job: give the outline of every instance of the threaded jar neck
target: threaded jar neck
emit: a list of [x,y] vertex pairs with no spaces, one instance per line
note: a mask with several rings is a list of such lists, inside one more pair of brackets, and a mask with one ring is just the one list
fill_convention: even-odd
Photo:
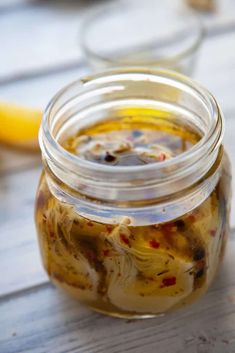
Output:
[[[162,203],[161,199],[172,198],[191,188],[202,180],[210,171],[218,159],[224,131],[223,117],[213,96],[206,90],[190,79],[173,72],[160,70],[148,70],[134,68],[115,70],[93,76],[73,83],[62,90],[52,99],[45,112],[40,133],[40,141],[43,157],[49,169],[63,184],[69,187],[72,191],[89,199],[102,201],[110,206],[128,209],[127,203],[135,205],[139,202]],[[183,124],[190,125],[200,132],[201,138],[195,145],[185,152],[171,159],[162,162],[138,166],[111,166],[94,163],[83,159],[66,151],[59,142],[73,132],[95,124],[119,109],[128,107],[145,108],[163,111],[177,115]],[[203,188],[209,189],[204,184]]]

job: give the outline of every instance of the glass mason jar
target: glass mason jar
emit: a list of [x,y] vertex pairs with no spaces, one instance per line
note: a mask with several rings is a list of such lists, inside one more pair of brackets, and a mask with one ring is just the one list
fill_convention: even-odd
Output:
[[[222,114],[214,97],[206,90],[190,79],[173,72],[159,70],[133,69],[115,70],[86,78],[71,84],[59,92],[53,99],[46,110],[40,132],[40,139],[44,168],[39,184],[36,200],[35,218],[42,257],[45,269],[54,283],[95,310],[113,316],[134,318],[155,316],[187,305],[199,298],[209,287],[221,263],[229,229],[230,197],[230,165],[222,144],[224,125]],[[139,119],[143,122],[151,116],[152,121],[160,121],[160,127],[174,119],[179,126],[195,130],[201,138],[186,151],[172,158],[144,165],[119,165],[100,164],[80,157],[62,147],[65,140],[79,131],[93,126],[101,122],[108,123],[112,116],[117,123],[127,114],[130,121]]]
[[199,52],[205,33],[204,27],[200,20],[181,0],[177,1],[165,0],[161,7],[157,1],[149,1],[147,2],[133,0],[135,1],[125,1],[114,4],[106,4],[89,15],[83,23],[81,31],[80,46],[92,70],[96,72],[103,71],[112,68],[139,66],[153,68],[161,68],[173,70],[188,75],[192,75],[196,64]]

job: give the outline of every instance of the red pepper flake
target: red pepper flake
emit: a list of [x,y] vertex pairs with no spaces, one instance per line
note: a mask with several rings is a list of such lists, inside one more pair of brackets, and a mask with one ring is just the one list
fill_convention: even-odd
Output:
[[176,225],[174,224],[176,223],[165,223],[167,224],[163,224],[161,228],[161,229],[163,232],[163,233],[167,234],[175,232],[177,229]]
[[109,249],[105,249],[104,251],[103,249],[103,256],[107,257],[107,255],[108,257],[110,253]]
[[46,202],[46,198],[44,193],[43,191],[39,191],[37,198],[37,203],[36,201],[37,208],[43,208]]
[[94,225],[95,224],[91,221],[88,221],[87,224],[88,226],[93,227]]
[[159,160],[162,161],[163,161],[167,158],[166,157],[165,153],[161,152],[159,156]]
[[216,230],[212,229],[209,231],[209,232],[212,237],[215,237],[216,233]]
[[110,232],[113,230],[113,226],[109,225],[106,225],[106,229],[109,233]]
[[154,239],[150,240],[149,243],[150,247],[155,248],[153,249],[158,249],[160,247],[160,243],[158,242]]
[[86,252],[86,256],[89,260],[94,261],[97,259],[95,252],[92,250],[87,250]]
[[49,234],[52,239],[53,239],[57,238],[55,237],[55,233],[52,231],[51,230]]
[[203,267],[202,269],[200,269],[197,273],[196,271],[195,277],[196,279],[200,278],[204,275],[205,271]]
[[167,277],[169,278],[164,278],[162,281],[161,288],[172,286],[176,284],[176,277]]
[[206,266],[206,261],[204,260],[199,260],[201,261],[197,262],[197,268],[200,269],[207,267]]
[[129,240],[125,234],[120,234],[120,238],[122,242],[123,242],[127,245],[131,245],[130,244]]
[[191,214],[193,215],[189,215],[187,219],[188,219],[189,222],[193,223],[197,220],[196,219],[195,215]]

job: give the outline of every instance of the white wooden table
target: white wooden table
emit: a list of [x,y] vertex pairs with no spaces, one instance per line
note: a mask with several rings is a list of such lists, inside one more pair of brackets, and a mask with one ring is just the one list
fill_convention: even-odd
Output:
[[[232,217],[232,230],[224,265],[212,288],[207,295],[189,309],[165,317],[147,320],[129,321],[109,318],[92,312],[54,288],[50,283],[41,266],[33,220],[33,208],[35,192],[41,169],[40,157],[25,154],[0,147],[0,353],[32,352],[36,353],[118,353],[122,352],[135,353],[235,353],[235,197],[233,198]],[[77,37],[82,18],[94,6],[94,1],[52,1],[0,0],[0,98],[43,108],[51,97],[60,87],[82,75],[88,70],[78,48]],[[221,11],[211,19],[205,19],[210,34],[203,44],[195,77],[210,89],[218,99],[224,112],[226,120],[226,128],[225,144],[230,155],[235,176],[235,5],[232,13],[223,14],[223,8],[229,0],[222,0],[223,4]]]

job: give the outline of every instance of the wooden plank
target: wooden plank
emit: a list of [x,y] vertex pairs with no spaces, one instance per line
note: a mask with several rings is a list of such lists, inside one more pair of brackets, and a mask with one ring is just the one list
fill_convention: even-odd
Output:
[[220,1],[215,1],[216,6],[215,11],[214,11],[210,13],[201,13],[201,18],[206,28],[209,33],[209,35],[216,35],[220,33],[222,33],[227,30],[234,30],[235,10],[235,5],[233,0],[218,0]]
[[235,46],[235,33],[231,33],[223,36],[215,37],[205,41],[199,53],[198,60],[194,77],[198,81],[210,90],[215,96],[224,112],[234,110],[235,106],[234,98],[235,82],[235,52],[233,49]]
[[[36,70],[43,73],[43,70],[48,71],[57,69],[62,70],[70,64],[73,68],[76,63],[81,63],[83,57],[81,48],[79,44],[79,39],[82,22],[89,12],[97,7],[103,6],[106,3],[95,3],[91,1],[83,2],[60,1],[56,2],[32,2],[30,6],[26,6],[23,11],[12,11],[1,17],[1,26],[0,39],[1,45],[4,49],[1,54],[0,81],[4,82],[8,79],[18,78],[30,74],[34,75]],[[229,0],[224,0],[219,2],[219,6],[217,11],[210,15],[203,15],[202,20],[206,26],[210,34],[234,30],[235,26],[235,6],[233,1]],[[181,0],[176,0],[181,5]]]
[[63,87],[71,82],[79,79],[87,73],[87,68],[80,67],[67,71],[58,73],[54,73],[50,75],[46,76],[36,77],[32,79],[18,81],[8,85],[0,86],[0,99],[25,105],[31,107],[44,109],[54,95]]
[[[23,290],[27,288],[39,285],[48,281],[47,276],[42,267],[41,262],[36,235],[32,212],[30,212],[31,217],[30,219],[13,221],[5,225],[0,228],[1,247],[0,246],[1,268],[2,274],[0,280],[0,297],[3,297],[11,293]],[[7,241],[1,240],[8,237]]]
[[0,15],[3,10],[5,11],[8,10],[8,11],[11,10],[22,7],[30,3],[30,1],[32,2],[32,0],[6,0],[1,0],[0,7]]
[[41,158],[40,153],[34,153],[26,152],[4,146],[0,145],[0,173],[1,175],[6,174],[4,175],[24,169],[30,168],[41,164]]
[[[7,175],[8,176],[1,176],[0,181],[0,225],[2,230],[5,225],[10,231],[10,227],[14,226],[14,223],[19,222],[27,224],[27,220],[32,219],[33,215],[33,211],[34,201],[36,190],[39,178],[41,171],[41,167],[33,169],[29,169],[25,171]],[[1,230],[0,234],[2,234]]]
[[[224,144],[230,158],[231,165],[232,169],[232,189],[234,192],[235,188],[235,140],[234,136],[235,126],[235,109],[234,111],[227,115],[227,119],[225,121],[226,125],[225,126],[225,133]],[[233,191],[232,195],[231,212],[231,225],[234,229],[235,225],[235,195]]]
[[[232,164],[233,176],[235,175],[235,141],[234,137],[235,125],[235,103],[234,99],[235,83],[235,53],[233,49],[235,45],[235,33],[230,33],[230,34],[221,36],[221,37],[212,38],[204,43],[199,54],[199,58],[194,78],[210,90],[217,100],[224,114],[226,127],[224,143]],[[235,227],[235,194],[232,199],[231,226]],[[233,190],[235,190],[235,177],[232,181]]]
[[[0,98],[3,100],[20,104],[34,108],[38,108],[42,109],[42,112],[54,94],[60,89],[70,82],[80,78],[81,76],[85,75],[84,69],[75,69],[68,72],[63,72],[59,74],[55,74],[48,77],[43,77],[27,81],[18,82],[13,85],[10,85],[6,87],[0,87]],[[10,148],[0,145],[0,172],[5,174],[39,165],[41,160],[40,153],[33,153],[21,151],[16,148]]]
[[79,30],[85,15],[87,14],[90,8],[95,8],[94,2],[82,2],[60,1],[58,2],[36,2],[30,6],[25,7],[24,11],[16,12],[8,12],[5,16],[1,16],[1,28],[0,37],[1,45],[4,49],[1,54],[1,59],[0,76],[3,77],[17,75],[22,72],[31,72],[34,70],[42,70],[42,68],[48,69],[49,66],[53,70],[54,66],[77,62],[79,64],[81,57],[81,50],[79,47]]
[[[207,87],[217,98],[222,107],[225,111],[232,110],[234,107],[233,93],[235,88],[235,53],[233,50],[235,43],[235,33],[229,35],[223,36],[209,40],[206,40],[200,52],[199,53],[198,62],[194,76],[197,80]],[[30,80],[20,81],[6,86],[0,87],[0,98],[14,101],[31,106],[36,106],[45,107],[46,104],[57,91],[66,84],[82,76],[87,72],[87,68],[77,68],[70,71]]]
[[[183,352],[198,353],[206,352],[211,353],[230,353],[235,351],[234,321],[235,321],[234,292],[235,286],[233,273],[234,263],[233,259],[234,241],[230,243],[224,269],[210,293],[197,305],[186,312],[154,320],[130,322],[110,319],[92,313],[75,302],[56,291],[49,285],[41,285],[48,282],[40,263],[33,222],[33,203],[36,185],[38,179],[39,169],[2,177],[0,183],[0,232],[1,242],[0,251],[2,270],[0,281],[1,294],[5,296],[16,291],[22,292],[5,298],[1,303],[0,310],[0,352],[90,352],[94,353],[108,352],[112,353],[123,352],[146,352],[175,353]],[[203,59],[200,74],[206,85],[218,96],[227,118],[227,129],[225,141],[227,148],[232,154],[233,169],[235,165],[233,134],[234,128],[233,117],[234,107],[232,95],[234,80],[233,56],[225,55],[216,57],[215,53],[219,51],[226,53],[234,43],[232,37],[228,41],[224,38],[219,42],[211,42],[212,51],[206,50],[203,55],[211,58],[206,66]],[[2,92],[5,99],[14,99],[19,102],[42,107],[60,86],[55,76],[51,85],[47,84],[51,79],[31,82],[24,82],[22,86],[16,86],[15,91],[8,85],[9,91]],[[11,166],[4,167],[6,171],[14,171],[14,162]],[[24,290],[32,286],[40,286],[31,291]],[[221,71],[226,68],[226,72],[222,76]],[[33,64],[30,70],[36,70]],[[29,160],[29,166],[35,164]],[[64,61],[60,60],[59,64],[63,65]],[[75,60],[71,57],[65,60]],[[61,80],[62,85],[67,82]],[[23,168],[21,162],[18,167]]]
[[42,353],[48,352],[65,353],[117,353],[126,352],[131,353],[154,352],[163,353],[235,353],[235,280],[234,273],[235,259],[234,255],[235,247],[234,237],[230,241],[224,263],[212,289],[196,304],[185,310],[154,319],[132,321],[116,319],[93,313],[48,284],[23,293],[13,295],[1,301],[0,310],[0,343],[1,351],[5,353],[17,353],[21,352]]
[[[229,35],[206,41],[200,53],[195,78],[209,88],[217,98],[225,114],[226,119],[232,117],[235,107],[233,93],[235,89],[235,54],[232,50],[235,43],[235,33]],[[87,69],[83,68],[73,69],[73,70],[31,80],[19,81],[8,86],[0,87],[0,95],[1,99],[18,103],[34,107],[44,108],[54,94],[66,84],[79,78],[87,73]],[[13,151],[0,147],[0,170],[12,170],[37,164],[39,159],[38,156],[31,155],[18,152],[17,154]],[[223,54],[219,55],[215,55],[219,50]]]
[[[234,101],[233,94],[235,87],[235,51],[233,50],[235,43],[235,32],[215,38],[206,39],[199,53],[194,77],[211,91],[217,98],[222,107],[226,111],[234,109]],[[66,84],[82,76],[88,72],[87,67],[79,67],[63,72],[26,80],[19,81],[6,85],[0,86],[0,98],[34,106],[45,107],[46,104],[57,91]]]
[[0,240],[0,252],[2,275],[0,278],[0,296],[34,285],[44,282],[47,278],[42,268],[40,261],[33,216],[34,201],[41,168],[38,168],[10,175],[8,175],[6,179],[3,175],[0,180]]

